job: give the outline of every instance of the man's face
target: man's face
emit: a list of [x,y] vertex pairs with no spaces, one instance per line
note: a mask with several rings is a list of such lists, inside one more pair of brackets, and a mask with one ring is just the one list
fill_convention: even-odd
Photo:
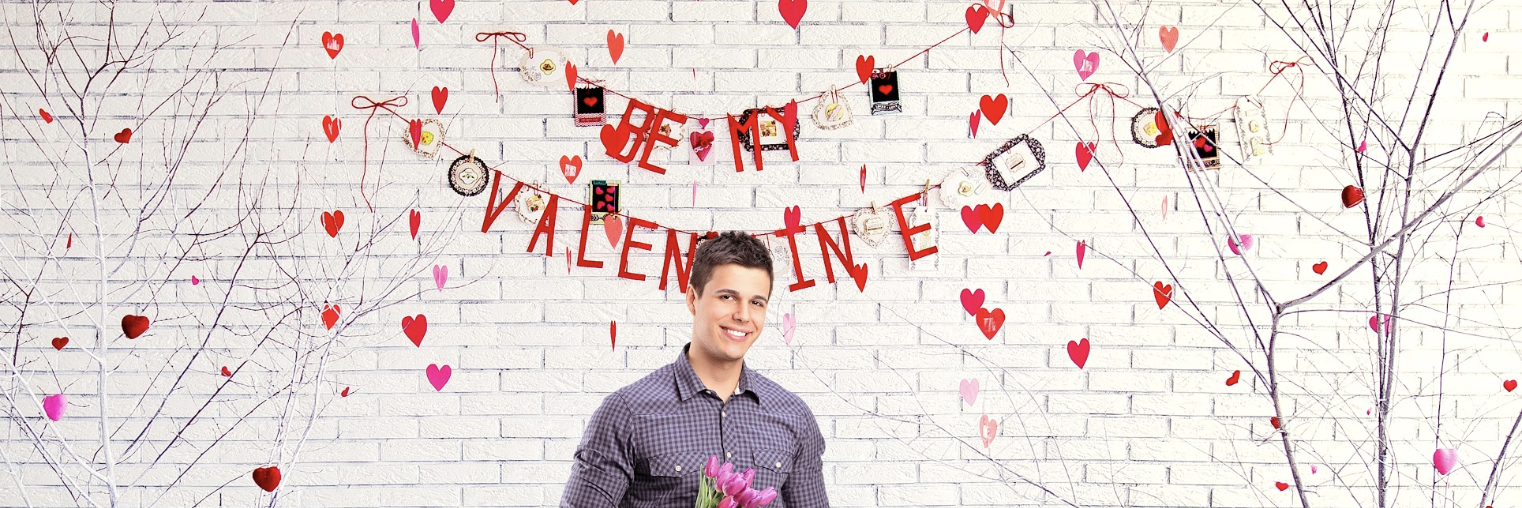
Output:
[[702,354],[717,361],[739,361],[761,334],[765,320],[771,281],[765,270],[732,264],[715,267],[700,296],[690,284],[687,293],[687,304],[694,318],[693,345]]

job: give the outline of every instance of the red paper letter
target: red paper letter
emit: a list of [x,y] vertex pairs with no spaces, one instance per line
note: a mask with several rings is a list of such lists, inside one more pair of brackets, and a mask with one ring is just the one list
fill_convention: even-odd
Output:
[[[499,170],[493,170],[495,174],[492,191],[488,200],[485,215],[483,219],[482,232],[487,232],[496,219],[512,201],[523,185],[522,181],[516,182],[512,190],[499,204],[497,200],[497,195],[500,184],[503,177]],[[498,203],[494,210],[493,203]]]
[[[733,115],[727,115],[736,170],[738,172],[743,172],[743,161],[738,137],[745,131],[749,129],[753,143],[759,139],[760,133],[758,115],[752,114],[746,123],[742,124],[736,121]],[[753,147],[753,153],[756,170],[760,172],[763,168],[761,150]]]
[[[797,110],[796,101],[791,101],[783,109],[781,114],[775,109],[770,106],[766,107],[766,112],[783,125],[784,136],[793,161],[799,160],[794,137],[794,127],[797,121],[796,110]],[[761,150],[758,145],[757,154]]]
[[660,226],[652,222],[633,217],[628,217],[629,221],[628,230],[625,235],[618,276],[623,278],[640,281],[645,280],[646,276],[642,274],[634,273],[627,271],[628,263],[628,255],[631,247],[649,251],[652,245],[635,241],[632,236],[636,227],[643,227],[649,229],[655,229]]
[[834,284],[835,280],[829,254],[832,249],[841,261],[847,272],[854,274],[856,269],[850,245],[844,217],[840,217],[836,219],[842,234],[841,242],[844,246],[844,254],[842,254],[841,247],[829,236],[822,223],[815,223],[816,233],[819,239],[820,246],[828,281]]
[[916,260],[937,253],[939,248],[933,245],[926,249],[915,250],[911,237],[916,234],[930,229],[930,224],[926,223],[910,227],[900,206],[918,199],[924,192],[904,197],[890,203],[895,212],[896,217],[901,229],[901,235],[911,260]]
[[[646,143],[646,133],[650,131],[650,127],[656,116],[651,106],[634,99],[630,99],[619,125],[615,128],[609,125],[603,127],[603,141],[608,155],[616,160],[625,163],[632,162],[640,147]],[[644,124],[636,128],[630,122],[633,114],[636,109],[645,112]],[[629,148],[628,154],[622,153],[625,147]],[[616,147],[609,142],[618,143]],[[632,145],[630,137],[633,136]]]
[[667,278],[674,261],[680,290],[684,294],[687,286],[696,249],[697,235],[689,232],[689,249],[684,263],[681,259],[680,247],[677,239],[676,230],[668,229],[666,252],[660,284],[658,288],[663,291],[667,289]]
[[806,289],[815,285],[815,281],[811,279],[805,279],[802,273],[801,265],[801,261],[798,254],[796,241],[794,235],[807,231],[804,226],[800,225],[795,228],[784,228],[773,233],[784,237],[788,241],[795,271],[798,282],[788,286],[790,292],[795,292],[799,290]]
[[649,129],[645,137],[645,146],[638,167],[652,171],[658,174],[664,174],[666,169],[650,164],[648,160],[657,141],[672,147],[677,145],[678,139],[660,133],[660,128],[667,119],[682,123],[688,121],[686,116],[668,110],[656,109],[655,120],[647,123]]
[[547,234],[547,240],[546,255],[552,257],[554,254],[553,244],[555,232],[556,213],[558,201],[558,195],[550,193],[550,199],[543,214],[538,221],[538,222],[526,252],[533,252],[539,238],[541,234]]
[[584,218],[581,230],[580,241],[576,266],[580,267],[595,268],[601,268],[604,264],[600,261],[590,261],[585,258],[586,247],[589,228],[592,214],[590,204],[584,207]]

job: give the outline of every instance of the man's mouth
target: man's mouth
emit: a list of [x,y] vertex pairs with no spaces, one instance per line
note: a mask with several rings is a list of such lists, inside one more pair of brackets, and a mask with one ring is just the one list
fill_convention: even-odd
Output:
[[725,327],[721,327],[725,335],[732,340],[740,342],[746,341],[750,333]]

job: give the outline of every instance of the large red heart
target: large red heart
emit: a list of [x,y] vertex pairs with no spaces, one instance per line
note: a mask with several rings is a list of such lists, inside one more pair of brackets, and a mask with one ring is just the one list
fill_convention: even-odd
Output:
[[125,128],[113,136],[114,140],[119,143],[125,144],[129,142],[131,138],[133,133],[130,128]]
[[1164,285],[1160,280],[1154,283],[1154,296],[1160,310],[1163,309],[1171,300],[1172,293],[1173,289],[1173,285]]
[[322,224],[326,231],[330,236],[335,238],[344,223],[344,213],[340,210],[336,210],[332,212],[323,212],[321,218]]
[[449,91],[447,87],[440,87],[436,86],[432,88],[432,101],[438,114],[442,114],[442,110],[448,99]]
[[801,211],[800,207],[795,205],[784,209],[784,217],[785,225],[788,230],[794,230],[798,228],[801,221]]
[[601,141],[605,148],[607,154],[611,157],[617,157],[622,151],[629,141],[629,137],[610,124],[604,124],[599,134]]
[[409,216],[409,227],[412,238],[415,239],[419,230],[421,213],[415,209],[410,211]]
[[1359,187],[1352,185],[1347,185],[1342,191],[1341,196],[1342,202],[1346,208],[1352,208],[1364,200],[1364,191]]
[[974,34],[978,33],[983,26],[989,14],[988,9],[981,5],[974,5],[966,10],[965,15],[966,21],[969,28]]
[[1085,366],[1088,357],[1090,352],[1090,342],[1086,337],[1079,341],[1069,341],[1067,344],[1067,352],[1071,360],[1081,369]]
[[331,143],[335,142],[340,132],[341,122],[340,120],[326,114],[323,120],[323,129],[325,134]]
[[980,100],[980,108],[983,118],[987,119],[991,124],[997,125],[1008,108],[1008,99],[1004,94],[1000,93],[995,98],[984,94]]
[[976,234],[982,225],[982,221],[977,209],[973,206],[964,205],[960,212],[961,218],[971,233]]
[[337,305],[324,305],[324,309],[321,316],[326,328],[330,330],[339,318],[340,307]]
[[605,216],[603,226],[611,247],[616,247],[623,233],[622,221],[619,215],[615,214],[609,214]]
[[1004,209],[1001,203],[996,203],[991,206],[984,204],[978,204],[975,210],[983,226],[991,233],[996,233],[999,226],[1004,216]]
[[325,31],[322,37],[323,47],[329,55],[331,59],[336,59],[344,44],[344,39],[342,34],[335,34]]
[[1171,53],[1174,49],[1179,39],[1179,29],[1176,27],[1160,27],[1159,32],[1160,41],[1167,52]]
[[1005,314],[1002,309],[996,308],[991,311],[981,307],[975,314],[975,321],[978,327],[987,339],[991,340],[998,332],[1002,327],[1005,320]]
[[128,314],[123,316],[121,324],[124,333],[128,339],[134,339],[140,336],[148,330],[150,323],[148,317],[136,315]]
[[259,487],[268,492],[273,492],[279,485],[281,478],[280,470],[276,467],[272,466],[267,468],[256,468],[252,474],[253,479]]
[[1085,170],[1087,166],[1091,161],[1094,155],[1095,147],[1095,143],[1089,143],[1077,142],[1075,149],[1075,154],[1081,171]]
[[961,302],[965,311],[972,315],[976,316],[978,310],[980,310],[985,300],[985,293],[983,289],[972,291],[968,289],[962,289],[960,296]]
[[859,55],[856,61],[856,72],[861,83],[865,83],[870,79],[872,72],[875,67],[875,56],[865,56]]
[[46,123],[53,123],[53,116],[48,112],[40,107],[38,111],[40,116],[44,119]]
[[70,339],[67,337],[58,337],[52,339],[51,343],[55,350],[60,350],[64,348],[68,343]]
[[616,65],[621,56],[624,48],[625,38],[623,34],[614,31],[610,29],[607,34],[607,40],[609,53],[613,63]]
[[715,137],[712,131],[695,131],[690,134],[689,139],[690,144],[700,160],[706,160],[712,148]]
[[437,20],[441,23],[444,23],[450,15],[455,5],[455,0],[430,0],[430,7]]
[[559,161],[560,168],[563,175],[569,183],[573,184],[578,176],[583,166],[583,162],[579,155],[572,157],[562,156]]
[[427,331],[427,323],[426,316],[422,314],[418,314],[415,318],[410,316],[406,316],[402,318],[401,323],[404,333],[417,347],[421,347],[421,343]]
[[778,6],[780,14],[785,21],[796,30],[807,9],[808,5],[807,0],[779,0]]

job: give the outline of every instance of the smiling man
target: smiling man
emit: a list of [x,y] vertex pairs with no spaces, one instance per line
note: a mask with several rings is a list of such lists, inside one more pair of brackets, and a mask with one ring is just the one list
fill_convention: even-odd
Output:
[[735,471],[756,470],[750,487],[758,491],[772,486],[779,494],[767,508],[812,508],[829,506],[822,475],[824,440],[811,409],[798,397],[745,365],[744,356],[762,333],[773,283],[771,254],[758,239],[733,230],[698,244],[685,301],[693,317],[692,338],[673,362],[606,397],[592,416],[574,456],[573,470],[559,505],[563,508],[642,507],[661,508],[692,508],[696,502],[701,471],[710,455],[735,465]]

